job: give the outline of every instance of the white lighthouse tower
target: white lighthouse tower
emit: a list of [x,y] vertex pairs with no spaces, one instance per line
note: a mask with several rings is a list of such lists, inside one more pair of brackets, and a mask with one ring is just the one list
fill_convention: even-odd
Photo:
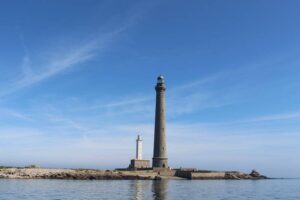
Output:
[[136,141],[136,154],[135,159],[131,159],[131,160],[130,164],[128,168],[131,170],[143,169],[150,168],[150,161],[148,160],[143,160],[143,149],[142,145],[143,141],[142,137],[139,135],[138,134]]
[[139,134],[136,140],[136,160],[142,160],[142,153],[143,155],[142,149],[143,151],[142,144],[143,141],[140,135]]

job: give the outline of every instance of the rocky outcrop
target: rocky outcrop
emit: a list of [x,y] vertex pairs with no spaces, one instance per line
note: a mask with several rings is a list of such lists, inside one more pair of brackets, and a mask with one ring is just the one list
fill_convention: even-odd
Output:
[[82,180],[101,180],[105,179],[107,180],[112,179],[116,180],[137,179],[143,180],[150,179],[150,180],[154,179],[157,174],[149,172],[122,171],[108,170],[92,170],[70,169],[55,169],[33,168],[9,168],[5,169],[0,169],[0,178],[24,179],[70,179],[77,180],[75,179]]
[[259,179],[267,179],[267,177],[262,175],[259,175],[261,174],[254,170],[250,173],[250,174],[238,172],[226,172],[225,175],[225,179],[235,179],[233,180],[248,179],[254,180]]
[[190,171],[188,170],[184,170],[178,169],[175,175],[183,178],[190,179],[206,180],[210,179],[214,179],[237,180],[252,179],[250,180],[259,179],[265,179],[268,177],[255,173],[257,174],[249,174],[236,171],[219,171],[199,170],[194,170]]
[[267,177],[263,175],[262,175],[258,172],[256,170],[252,170],[252,172],[250,174],[251,177],[255,179],[267,179]]
[[226,172],[225,175],[225,179],[241,180],[242,179],[252,179],[252,178],[249,174],[238,172]]
[[0,168],[0,178],[23,179],[55,179],[88,180],[133,180],[137,179],[142,180],[152,180],[175,179],[232,179],[236,180],[245,179],[264,179],[268,177],[261,175],[256,171],[254,170],[249,174],[234,171],[228,172],[206,171],[199,171],[195,170],[191,171],[185,170],[186,171],[174,170],[165,171],[155,170],[138,170],[134,171],[122,170],[102,170],[80,169],[56,169],[34,168]]

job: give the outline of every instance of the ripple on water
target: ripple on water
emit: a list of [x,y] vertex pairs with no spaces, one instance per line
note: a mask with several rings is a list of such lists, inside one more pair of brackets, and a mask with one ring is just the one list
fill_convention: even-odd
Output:
[[68,199],[76,200],[77,199],[107,199],[111,200],[118,199],[134,199],[139,200],[146,199],[165,200],[170,199],[174,200],[179,199],[187,199],[191,200],[206,199],[220,199],[224,200],[241,199],[292,199],[300,199],[300,180],[295,179],[261,180],[254,181],[248,180],[237,181],[231,180],[167,180],[161,181],[139,180],[100,180],[96,181],[80,180],[16,180],[0,179],[0,200],[14,199],[31,200],[39,199],[40,200],[49,199],[53,200]]

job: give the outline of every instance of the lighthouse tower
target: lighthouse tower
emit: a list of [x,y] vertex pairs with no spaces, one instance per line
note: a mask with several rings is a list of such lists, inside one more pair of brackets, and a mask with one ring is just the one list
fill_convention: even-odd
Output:
[[142,150],[142,141],[143,141],[140,135],[139,134],[136,140],[136,160],[142,160],[142,153],[143,155]]
[[130,164],[128,168],[129,170],[133,170],[142,169],[150,168],[150,160],[143,160],[143,158],[142,153],[143,155],[142,148],[142,143],[143,141],[141,136],[139,135],[138,134],[136,141],[136,154],[135,159],[131,159]]
[[165,90],[166,90],[164,77],[161,74],[157,79],[157,83],[155,88],[156,92],[156,100],[155,121],[154,142],[154,147],[153,160],[152,167],[163,168],[168,168],[167,148],[166,144],[166,140],[165,119]]

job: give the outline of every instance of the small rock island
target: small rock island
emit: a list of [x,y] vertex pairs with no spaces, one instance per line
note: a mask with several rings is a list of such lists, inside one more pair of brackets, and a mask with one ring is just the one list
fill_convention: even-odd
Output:
[[164,170],[158,169],[130,170],[106,170],[84,169],[58,169],[36,168],[18,168],[10,167],[6,168],[4,167],[0,169],[0,178],[13,179],[55,179],[78,180],[155,180],[174,179],[181,180],[187,179],[191,180],[200,179],[204,180],[209,179],[221,179],[238,180],[247,179],[252,180],[263,179],[267,179],[267,177],[260,174],[254,170],[249,174],[244,173],[236,171],[223,171],[225,172],[217,171],[198,170],[192,169],[168,169]]
[[136,158],[131,160],[129,167],[112,170],[80,169],[53,169],[41,168],[35,165],[32,165],[24,168],[8,167],[0,167],[0,178],[27,179],[54,179],[87,180],[130,180],[134,179],[149,180],[178,179],[187,179],[191,180],[198,179],[219,179],[240,180],[247,179],[251,180],[264,179],[268,178],[253,170],[250,174],[237,171],[222,171],[200,170],[193,168],[176,168],[172,169],[168,164],[167,149],[165,114],[165,90],[166,90],[164,77],[160,75],[157,79],[157,83],[155,88],[156,92],[155,126],[154,133],[154,141],[152,165],[150,167],[150,160],[144,160],[142,157],[142,139],[139,134],[136,141]]

